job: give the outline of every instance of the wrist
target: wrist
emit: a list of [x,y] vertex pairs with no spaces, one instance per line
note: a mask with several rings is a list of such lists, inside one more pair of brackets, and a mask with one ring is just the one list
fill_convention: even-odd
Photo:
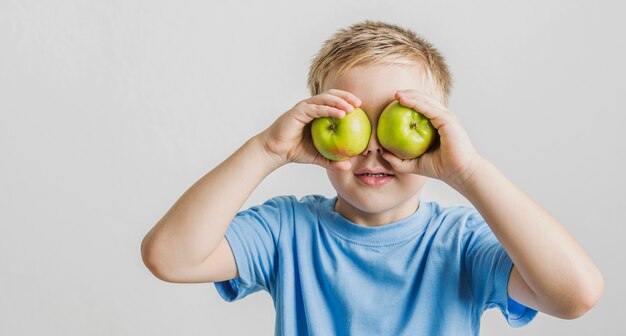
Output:
[[260,163],[272,171],[288,163],[286,159],[274,153],[271,149],[267,144],[267,141],[265,141],[265,133],[263,132],[256,135],[248,140],[248,144],[254,148],[255,153],[257,153],[259,157]]
[[464,195],[468,188],[473,186],[477,179],[480,179],[480,173],[488,170],[490,165],[489,161],[478,155],[464,166],[466,167],[460,171],[449,178],[446,183]]

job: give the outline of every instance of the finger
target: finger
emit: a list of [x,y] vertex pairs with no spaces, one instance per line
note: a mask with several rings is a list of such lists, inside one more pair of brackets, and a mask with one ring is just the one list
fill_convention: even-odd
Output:
[[405,99],[413,100],[421,102],[425,105],[429,106],[431,109],[435,109],[445,114],[458,121],[458,119],[455,114],[448,110],[446,106],[437,99],[424,92],[412,89],[402,90],[396,93],[396,98],[404,97]]
[[430,101],[423,96],[398,92],[396,96],[401,105],[412,108],[421,113],[428,118],[436,129],[440,129],[448,122],[456,121],[457,118],[443,106],[438,106],[432,101]]
[[322,94],[314,96],[304,101],[311,104],[332,106],[333,107],[344,110],[346,113],[350,113],[355,107],[347,101],[341,97],[337,96],[327,93],[322,93]]
[[315,158],[313,163],[323,167],[327,169],[339,171],[352,169],[351,168],[352,166],[350,161],[349,160],[339,161],[332,161],[324,157],[320,154],[318,154]]
[[353,106],[355,107],[359,107],[362,103],[360,99],[350,92],[342,90],[336,89],[330,89],[325,92],[342,98]]
[[397,91],[397,94],[409,96],[419,97],[429,101],[430,102],[434,105],[440,108],[445,109],[446,107],[437,99],[431,95],[426,91],[415,89],[404,89],[406,90],[401,90]]
[[299,107],[292,110],[294,118],[304,124],[307,124],[313,120],[319,118],[323,117],[342,118],[346,115],[345,111],[334,107],[323,105],[309,104],[311,103],[301,102]]
[[341,161],[330,161],[328,168],[332,170],[341,171],[346,171],[351,169],[352,167],[351,161],[347,160]]
[[309,117],[313,119],[323,117],[342,118],[347,114],[344,110],[334,107],[323,105],[310,104],[303,110]]
[[388,151],[384,151],[382,154],[383,158],[388,162],[389,162],[395,172],[402,173],[415,173],[417,170],[417,160],[404,160],[397,157]]

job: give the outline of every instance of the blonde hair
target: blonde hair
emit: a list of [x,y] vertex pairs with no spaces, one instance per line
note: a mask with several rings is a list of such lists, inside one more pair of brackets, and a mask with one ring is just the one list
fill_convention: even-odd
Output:
[[424,66],[428,80],[427,87],[431,89],[430,93],[440,100],[446,106],[452,84],[452,79],[444,58],[438,50],[429,42],[418,36],[412,31],[396,25],[367,20],[343,29],[338,30],[332,37],[325,41],[317,55],[312,59],[308,77],[308,86],[312,95],[317,95],[321,93],[325,81],[332,72],[338,76],[352,67],[360,65],[385,64],[415,64]]

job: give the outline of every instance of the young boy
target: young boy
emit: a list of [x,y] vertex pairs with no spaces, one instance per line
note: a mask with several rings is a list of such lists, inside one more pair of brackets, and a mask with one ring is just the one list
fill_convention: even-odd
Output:
[[[603,290],[603,279],[595,265],[565,229],[553,218],[514,185],[474,149],[458,119],[446,107],[451,81],[444,59],[432,45],[400,26],[368,21],[338,31],[323,46],[311,66],[308,83],[313,96],[296,104],[264,131],[249,139],[239,150],[189,188],[142,241],[142,256],[147,267],[161,280],[180,283],[214,282],[219,294],[229,302],[263,289],[270,293],[276,306],[276,335],[478,335],[482,311],[497,306],[512,327],[525,325],[540,311],[566,319],[580,317],[596,303]],[[394,100],[425,114],[439,133],[439,145],[415,160],[402,160],[383,149],[377,140],[376,127],[380,112]],[[288,163],[316,164],[324,167],[338,196],[329,199],[321,196],[272,198],[262,205],[238,212],[255,187],[271,172]],[[366,112],[373,126],[369,144],[363,152],[342,162],[331,162],[319,154],[311,142],[309,125],[313,119],[328,116],[341,118],[358,106]],[[445,207],[420,200],[420,193],[427,177],[441,179],[467,198],[475,207]]]

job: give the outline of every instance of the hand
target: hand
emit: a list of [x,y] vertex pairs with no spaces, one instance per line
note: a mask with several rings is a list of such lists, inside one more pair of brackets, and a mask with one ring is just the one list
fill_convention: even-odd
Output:
[[337,162],[331,161],[321,155],[313,145],[310,132],[310,122],[316,118],[325,117],[343,118],[346,114],[351,112],[362,103],[359,99],[349,92],[336,89],[332,89],[320,94],[299,102],[291,109],[282,115],[267,129],[259,135],[266,151],[280,165],[292,162],[303,163],[313,163],[329,169],[346,170],[352,168],[349,160]]
[[412,108],[426,116],[437,130],[439,135],[439,143],[420,157],[410,160],[403,160],[386,151],[383,154],[384,159],[388,161],[397,172],[404,173],[413,173],[442,180],[450,185],[460,183],[470,175],[477,167],[482,159],[475,150],[466,132],[462,127],[457,117],[438,101],[417,90],[410,89],[396,92],[395,98],[404,106]]

